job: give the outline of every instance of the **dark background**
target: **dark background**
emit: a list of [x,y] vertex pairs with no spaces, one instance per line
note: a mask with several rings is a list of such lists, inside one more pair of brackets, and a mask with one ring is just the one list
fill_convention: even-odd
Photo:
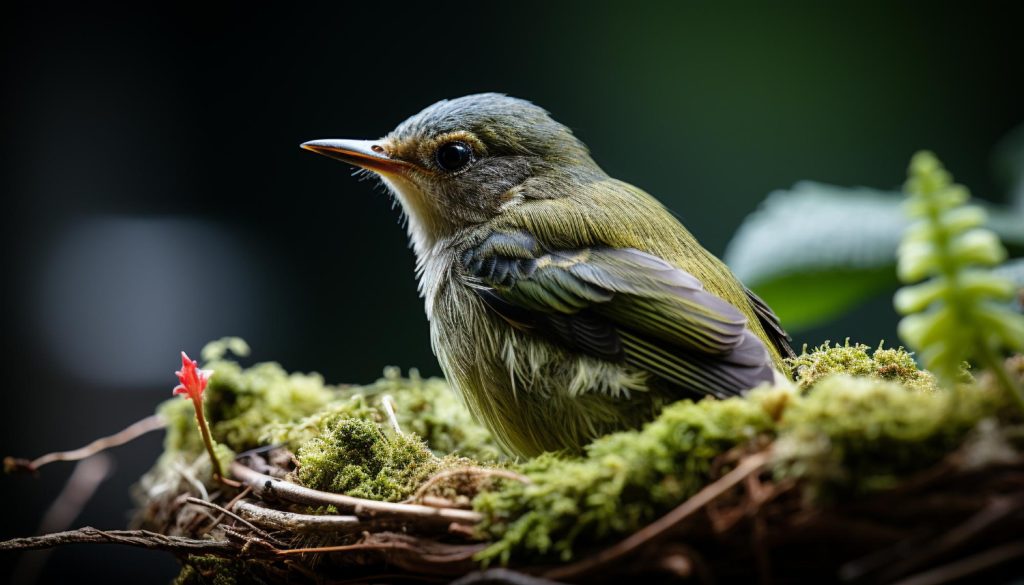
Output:
[[[610,174],[641,186],[666,202],[709,249],[720,255],[736,227],[767,193],[805,178],[842,185],[898,186],[912,152],[931,147],[977,195],[1000,201],[1002,188],[992,180],[991,147],[1023,119],[1020,16],[1001,5],[953,8],[927,3],[694,4],[663,9],[637,3],[456,4],[444,15],[430,5],[346,2],[266,10],[227,5],[65,6],[41,3],[7,5],[2,21],[2,130],[4,387],[0,453],[27,456],[78,446],[149,414],[171,391],[180,348],[196,355],[205,341],[228,334],[250,341],[254,360],[279,360],[288,370],[319,370],[331,381],[369,382],[389,363],[438,375],[413,277],[413,259],[388,199],[337,163],[298,149],[300,141],[332,137],[375,138],[434,100],[482,91],[498,91],[533,100],[577,132]],[[40,578],[63,583],[87,575],[111,581],[169,580],[176,570],[172,557],[123,548],[82,546],[56,551]],[[130,514],[129,487],[160,453],[159,435],[116,450],[117,470],[74,524],[121,528]],[[0,477],[3,508],[0,538],[31,534],[73,466],[57,464],[36,477]],[[882,299],[834,324],[804,333],[796,343],[851,337],[871,344],[896,338],[889,300]],[[15,557],[3,555],[0,580],[6,580]]]

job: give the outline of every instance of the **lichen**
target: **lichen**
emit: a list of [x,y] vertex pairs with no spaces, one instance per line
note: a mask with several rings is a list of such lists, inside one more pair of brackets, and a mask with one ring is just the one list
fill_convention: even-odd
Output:
[[934,376],[929,372],[919,369],[912,355],[901,347],[895,348],[884,348],[882,343],[872,351],[869,346],[858,343],[851,344],[848,338],[843,344],[826,342],[810,351],[804,350],[800,356],[787,360],[796,376],[796,381],[799,388],[808,389],[824,379],[835,374],[842,374],[859,377],[867,377],[895,382],[911,388],[927,391],[936,390],[936,382]]

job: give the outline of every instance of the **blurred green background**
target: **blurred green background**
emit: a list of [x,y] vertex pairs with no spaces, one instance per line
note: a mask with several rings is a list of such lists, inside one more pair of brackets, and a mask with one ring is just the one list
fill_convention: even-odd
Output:
[[[366,382],[390,364],[438,375],[399,214],[373,184],[352,179],[345,167],[298,149],[303,140],[332,137],[373,138],[437,99],[496,90],[535,101],[577,132],[609,174],[638,185],[662,199],[710,250],[721,255],[740,224],[769,193],[807,179],[835,185],[898,189],[911,153],[930,147],[977,196],[1004,202],[1011,187],[993,169],[993,148],[1024,120],[1021,77],[1020,13],[1009,4],[875,3],[465,3],[443,13],[433,5],[338,3],[259,10],[248,4],[103,6],[14,3],[0,24],[2,52],[4,347],[8,369],[0,452],[26,456],[77,446],[148,414],[170,393],[180,348],[195,354],[206,340],[230,334],[247,338],[257,360],[278,360],[288,369],[321,371],[331,381]],[[43,582],[62,582],[88,571],[117,580],[170,578],[175,562],[153,552],[78,547],[55,552],[41,573]],[[112,528],[123,526],[129,507],[128,488],[158,454],[159,436],[117,450],[119,467],[75,524]],[[886,293],[835,320],[800,331],[795,345],[848,337],[870,344],[895,339],[896,316]],[[1,525],[0,538],[31,533],[70,470],[53,467],[37,478],[0,477],[0,491],[20,504]],[[0,557],[7,577],[15,557]]]

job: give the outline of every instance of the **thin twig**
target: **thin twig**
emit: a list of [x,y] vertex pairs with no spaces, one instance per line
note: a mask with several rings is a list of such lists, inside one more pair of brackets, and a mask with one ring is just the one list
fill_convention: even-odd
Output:
[[[275,540],[268,533],[231,511],[212,502],[192,497],[188,497],[185,502],[205,507],[221,512],[221,518],[225,515],[230,517],[246,526],[261,536],[268,540]],[[216,523],[220,519],[215,519]],[[280,546],[284,543],[278,543]]]
[[136,422],[115,434],[95,440],[85,446],[73,450],[49,453],[32,460],[16,458],[8,456],[4,458],[4,468],[6,472],[18,471],[35,472],[41,467],[56,461],[74,461],[81,460],[108,449],[122,445],[150,432],[164,428],[167,423],[158,415],[154,414]]
[[167,535],[146,530],[116,530],[104,531],[89,526],[80,529],[37,536],[12,539],[0,542],[0,551],[41,549],[70,544],[92,543],[101,544],[119,544],[159,550],[175,553],[202,554],[230,554],[239,552],[237,546],[227,541],[211,540],[201,540]]
[[[236,503],[253,491],[250,486],[245,486],[242,490],[229,501],[224,507],[225,510],[231,511]],[[211,525],[199,534],[206,534],[210,530],[219,524],[223,520],[224,514],[219,515]]]
[[383,395],[380,400],[391,425],[396,433],[401,436],[405,436],[401,428],[397,417],[393,398],[389,395]]
[[709,503],[726,493],[751,475],[760,471],[769,460],[769,452],[760,452],[746,458],[734,469],[706,487],[667,514],[616,544],[592,556],[577,562],[549,570],[543,575],[548,578],[558,580],[573,579],[587,574],[621,559],[651,541],[663,535],[681,522],[704,508]]
[[421,526],[425,524],[445,528],[452,523],[469,524],[478,524],[482,518],[478,513],[460,509],[440,508],[411,504],[383,502],[316,490],[278,479],[255,471],[235,461],[231,467],[231,473],[253,489],[254,493],[262,498],[279,498],[295,503],[326,506],[334,506],[341,511],[350,512],[361,518],[378,518],[403,519]]

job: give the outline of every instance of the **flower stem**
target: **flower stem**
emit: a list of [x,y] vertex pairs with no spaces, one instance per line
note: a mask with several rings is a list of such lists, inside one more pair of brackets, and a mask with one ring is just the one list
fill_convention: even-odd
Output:
[[219,482],[223,482],[224,478],[221,467],[214,448],[215,444],[206,421],[202,402],[201,398],[197,400],[193,400],[197,421],[203,440],[205,446],[211,460],[212,471],[214,479]]

